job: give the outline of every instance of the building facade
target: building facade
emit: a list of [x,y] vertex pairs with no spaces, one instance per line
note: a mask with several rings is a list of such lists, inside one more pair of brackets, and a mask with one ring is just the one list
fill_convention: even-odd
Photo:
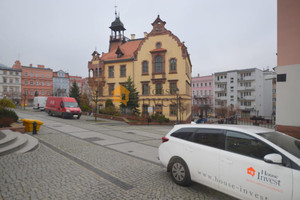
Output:
[[206,116],[211,116],[213,115],[214,107],[214,84],[213,75],[206,76],[202,76],[198,75],[197,77],[192,77],[192,96],[193,112],[193,116],[199,115]]
[[166,22],[161,20],[159,15],[152,24],[153,28],[149,34],[145,33],[144,38],[136,39],[133,34],[130,40],[124,36],[125,27],[117,15],[115,21],[110,25],[111,32],[109,49],[109,53],[104,53],[100,56],[98,52],[94,51],[92,60],[88,64],[90,86],[94,88],[97,83],[99,92],[102,97],[102,105],[106,99],[112,98],[114,89],[119,87],[119,85],[124,85],[130,76],[139,94],[139,108],[144,116],[155,114],[162,114],[171,120],[177,120],[186,121],[190,120],[191,114],[191,73],[192,67],[187,48],[173,33],[165,28]]
[[69,79],[70,80],[69,83],[69,88],[71,88],[74,82],[76,83],[80,91],[80,93],[87,93],[90,92],[85,90],[88,89],[86,86],[88,79],[89,78],[83,78],[80,76],[70,76]]
[[53,72],[53,96],[58,96],[62,97],[69,96],[70,81],[69,80],[69,74],[63,71],[64,70],[60,70],[56,72]]
[[0,65],[0,99],[9,99],[11,100],[17,105],[21,103],[21,71],[20,69],[16,69],[10,68],[1,64]]
[[277,67],[274,68],[277,74],[276,92],[277,90],[276,105],[276,130],[292,135],[292,136],[300,138],[300,119],[299,115],[300,111],[299,101],[300,97],[300,57],[300,5],[299,1],[288,1],[278,0],[277,3],[278,14],[277,31]]
[[261,116],[267,119],[272,119],[272,80],[268,79],[266,76],[272,72],[267,71],[265,72],[259,69],[255,68],[250,68],[248,69],[227,71],[223,72],[219,72],[214,74],[214,82],[215,104],[215,115],[217,116],[222,115],[223,110],[232,111],[236,111],[241,118],[248,118],[252,116]]
[[21,75],[22,79],[21,83],[22,87],[22,92],[21,96],[22,100],[22,104],[32,105],[34,96],[52,96],[53,94],[53,70],[49,68],[45,68],[45,66],[43,65],[39,65],[36,67],[31,66],[33,65],[27,66],[22,66],[20,62],[21,61],[16,61],[12,68],[22,70],[22,74]]

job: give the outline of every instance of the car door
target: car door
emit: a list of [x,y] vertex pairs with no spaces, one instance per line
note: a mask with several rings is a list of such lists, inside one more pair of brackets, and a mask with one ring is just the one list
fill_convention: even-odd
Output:
[[299,200],[300,198],[300,188],[299,190],[300,186],[300,166],[295,164],[293,171],[292,169],[293,173],[293,200]]
[[187,149],[189,151],[188,158],[188,162],[190,163],[189,167],[195,182],[201,183],[214,188],[217,189],[219,184],[216,180],[219,176],[219,164],[220,148],[224,148],[224,131],[219,129],[197,128],[191,141],[192,141]]
[[225,151],[222,151],[220,157],[220,166],[221,170],[219,182],[221,190],[242,199],[250,199],[275,200],[290,199],[292,198],[293,176],[291,168],[278,164],[274,164],[268,163],[263,160],[264,156],[271,153],[278,153],[277,151],[262,141],[256,138],[243,133],[232,131],[226,131]]

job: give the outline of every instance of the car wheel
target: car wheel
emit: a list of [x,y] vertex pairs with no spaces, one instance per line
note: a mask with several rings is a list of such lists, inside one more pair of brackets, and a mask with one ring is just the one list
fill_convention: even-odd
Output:
[[191,184],[191,182],[190,173],[188,168],[186,164],[183,160],[179,158],[174,158],[171,163],[171,167],[170,169],[172,178],[175,183],[182,186],[187,186]]
[[61,116],[64,120],[65,118],[65,114],[63,112]]
[[50,110],[48,113],[49,116],[52,116],[52,112]]

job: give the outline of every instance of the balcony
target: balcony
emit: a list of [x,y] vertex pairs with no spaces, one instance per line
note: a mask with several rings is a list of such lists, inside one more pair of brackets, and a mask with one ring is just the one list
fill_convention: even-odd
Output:
[[238,107],[242,110],[252,111],[254,108],[253,106],[240,106]]
[[255,77],[253,76],[246,76],[242,78],[246,81],[252,80],[255,80]]
[[218,79],[220,80],[215,79],[215,83],[227,83],[227,79]]
[[211,97],[208,95],[194,95],[194,97],[193,95],[194,99],[208,99]]
[[227,100],[227,96],[222,96],[220,97],[215,97],[215,100],[218,101],[226,101]]
[[245,97],[240,97],[243,98],[245,100],[255,100],[255,96],[243,96]]
[[246,76],[244,77],[238,77],[238,81],[250,81],[255,80],[255,77],[253,76]]
[[228,105],[226,103],[225,101],[224,104],[220,105],[215,104],[214,107],[217,108],[223,108]]
[[215,88],[215,92],[225,92],[226,90],[226,88]]
[[251,90],[255,90],[255,87],[253,86],[247,87],[243,86],[239,86],[238,85],[237,90],[239,91],[243,90],[241,91]]

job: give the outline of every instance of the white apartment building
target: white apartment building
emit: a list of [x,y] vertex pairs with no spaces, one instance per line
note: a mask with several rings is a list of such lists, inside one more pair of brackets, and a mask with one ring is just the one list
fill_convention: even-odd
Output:
[[54,96],[60,96],[64,97],[65,96],[69,96],[69,74],[63,71],[64,70],[60,70],[56,72],[53,72],[53,92]]
[[21,99],[21,70],[17,69],[13,69],[5,66],[6,65],[0,64],[0,99],[4,99],[4,98],[12,100],[13,102],[17,104],[20,103]]
[[214,73],[214,80],[215,112],[216,114],[218,109],[225,109],[240,110],[240,117],[244,118],[248,118],[251,116],[261,116],[267,119],[272,119],[272,80],[268,78],[271,73],[275,73],[268,70],[264,71],[256,68],[250,68],[248,69],[236,70]]

